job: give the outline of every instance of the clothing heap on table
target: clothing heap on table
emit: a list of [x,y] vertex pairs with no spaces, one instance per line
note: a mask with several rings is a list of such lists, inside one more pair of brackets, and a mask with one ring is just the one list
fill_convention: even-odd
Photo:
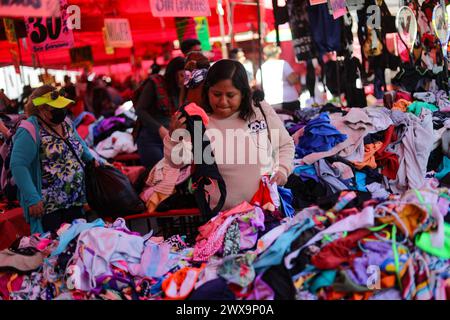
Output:
[[61,226],[56,234],[43,234],[20,238],[0,253],[0,295],[2,299],[20,300],[25,299],[109,299],[113,300],[128,299],[406,299],[446,299],[450,297],[450,224],[446,222],[450,201],[450,191],[446,188],[426,187],[419,189],[412,189],[401,195],[391,195],[385,200],[372,198],[366,191],[339,191],[315,205],[303,209],[292,217],[284,210],[279,197],[281,194],[263,182],[251,204],[245,202],[230,210],[221,212],[201,227],[195,243],[188,245],[180,235],[165,239],[149,234],[142,236],[129,230],[121,217],[110,225],[99,219],[89,223],[82,219]]
[[[445,103],[446,95],[441,91],[412,95],[398,90],[384,107],[338,108],[330,104],[299,111],[295,121],[286,121],[285,125],[294,138],[296,149],[295,168],[284,188],[271,185],[266,176],[262,177],[260,187],[251,201],[220,212],[198,228],[198,235],[193,243],[187,243],[184,235],[175,235],[166,239],[149,234],[142,236],[129,230],[121,217],[111,224],[99,219],[89,223],[81,219],[61,226],[57,233],[37,234],[19,239],[0,252],[0,297],[5,300],[36,299],[106,299],[110,300],[129,299],[214,299],[243,300],[298,299],[303,300],[372,299],[443,300],[450,299],[450,156],[450,132],[449,111]],[[171,197],[190,175],[189,167],[174,170],[161,162],[149,175],[147,182],[146,204],[155,208]],[[188,184],[182,187],[189,190]]]
[[98,119],[92,114],[88,112],[83,112],[74,119],[74,124],[79,134],[93,150],[98,155],[105,159],[112,159],[120,154],[128,154],[137,152],[137,147],[134,141],[132,134],[135,124],[136,116],[133,109],[124,111],[122,107],[116,110],[116,115],[105,118],[103,116]]

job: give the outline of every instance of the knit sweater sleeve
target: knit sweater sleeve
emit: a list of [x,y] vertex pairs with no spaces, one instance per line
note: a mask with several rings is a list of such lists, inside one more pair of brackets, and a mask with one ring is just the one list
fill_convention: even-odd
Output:
[[35,204],[41,201],[41,196],[38,192],[34,183],[33,182],[31,174],[33,163],[38,155],[36,144],[30,134],[23,128],[19,128],[16,132],[14,138],[14,143],[11,155],[10,167],[14,180],[20,191],[27,207]]
[[282,172],[287,177],[292,173],[293,167],[293,161],[295,153],[295,148],[293,138],[289,134],[281,120],[274,110],[270,105],[263,101],[261,104],[262,109],[266,116],[268,128],[270,131],[271,143],[273,148],[274,170]]

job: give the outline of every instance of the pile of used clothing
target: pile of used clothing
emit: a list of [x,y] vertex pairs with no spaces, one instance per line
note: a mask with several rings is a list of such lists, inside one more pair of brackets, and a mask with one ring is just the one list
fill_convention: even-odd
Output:
[[94,115],[88,112],[83,112],[74,119],[73,123],[81,137],[84,139],[89,147],[104,159],[112,159],[118,155],[124,153],[129,154],[137,151],[137,147],[132,136],[132,132],[135,125],[136,116],[133,109],[118,108],[115,115],[107,118],[101,117],[97,120]]
[[[386,199],[391,193],[398,194],[425,186],[427,179],[434,178],[437,185],[448,187],[450,182],[450,122],[448,106],[442,101],[448,101],[445,92],[441,90],[434,94],[430,92],[415,93],[413,98],[409,93],[401,91],[390,93],[391,100],[385,102],[385,107],[347,108],[338,108],[329,104],[321,108],[310,108],[299,111],[297,115],[299,121],[286,123],[286,127],[290,130],[296,145],[296,167],[286,186],[294,192],[294,205],[298,210],[318,203],[321,197],[328,197],[339,191],[348,190],[368,192],[372,198]],[[418,99],[430,101],[425,102]]]
[[[450,135],[448,99],[444,91],[410,93],[398,91],[386,94],[384,107],[340,108],[330,105],[302,110],[285,123],[295,142],[296,150],[295,169],[284,188],[269,184],[269,177],[263,177],[258,191],[249,203],[245,202],[227,211],[221,211],[201,226],[191,242],[183,235],[174,235],[166,239],[150,233],[144,236],[130,231],[121,217],[111,224],[99,219],[89,223],[81,219],[64,225],[56,232],[20,238],[0,253],[0,298],[7,300],[34,299],[105,299],[109,300],[136,299],[196,300],[202,299],[255,300],[288,299],[311,300],[365,299],[450,300]],[[144,173],[146,187],[141,195],[150,211],[157,211],[165,204],[169,210],[180,203],[184,209],[195,204],[195,199],[185,196],[190,194],[190,168],[173,169],[161,162],[149,173]]]
[[19,238],[7,249],[0,252],[0,297],[5,300],[38,299],[46,300],[55,299],[104,299],[111,300],[134,299],[226,299],[230,300],[267,299],[450,299],[450,224],[446,222],[450,201],[449,189],[432,186],[410,190],[401,195],[390,195],[385,199],[373,199],[366,191],[342,191],[294,214],[288,202],[290,197],[281,197],[282,193],[264,184],[250,204],[245,202],[230,210],[221,212],[199,228],[195,243],[186,243],[184,237],[176,235],[166,239],[149,234],[142,236],[129,230],[121,217],[110,225],[99,219],[89,223],[82,219],[64,225],[54,234],[50,233]]

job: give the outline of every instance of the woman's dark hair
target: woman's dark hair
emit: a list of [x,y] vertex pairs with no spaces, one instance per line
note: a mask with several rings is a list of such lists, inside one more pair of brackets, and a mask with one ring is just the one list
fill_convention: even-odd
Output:
[[219,82],[225,80],[231,80],[234,87],[240,91],[242,96],[241,104],[239,110],[239,117],[244,120],[249,120],[254,115],[254,111],[252,107],[252,97],[247,75],[245,68],[240,62],[228,59],[224,59],[218,61],[212,65],[208,71],[204,84],[202,93],[203,107],[207,113],[212,113],[213,110],[209,103],[208,92],[210,88]]
[[110,108],[112,101],[110,96],[106,88],[104,87],[95,87],[93,90],[92,106],[95,115],[97,119],[98,118],[102,115],[106,116],[107,115],[111,112]]
[[184,69],[184,67],[185,59],[181,57],[174,57],[168,64],[165,73],[164,77],[166,82],[168,92],[170,96],[178,96],[179,92],[179,89],[177,81],[178,81],[177,73],[182,70]]

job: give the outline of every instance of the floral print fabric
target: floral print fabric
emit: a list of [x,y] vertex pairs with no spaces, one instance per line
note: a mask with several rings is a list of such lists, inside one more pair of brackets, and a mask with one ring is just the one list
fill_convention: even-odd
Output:
[[[46,214],[59,210],[75,206],[81,206],[86,202],[84,184],[85,186],[83,168],[66,143],[59,137],[42,127],[40,131],[41,143],[41,147],[40,154],[42,170],[42,195]],[[83,148],[80,142],[76,139],[73,129],[66,123],[64,123],[65,132],[68,132],[68,139],[77,153],[80,159],[83,152]]]

